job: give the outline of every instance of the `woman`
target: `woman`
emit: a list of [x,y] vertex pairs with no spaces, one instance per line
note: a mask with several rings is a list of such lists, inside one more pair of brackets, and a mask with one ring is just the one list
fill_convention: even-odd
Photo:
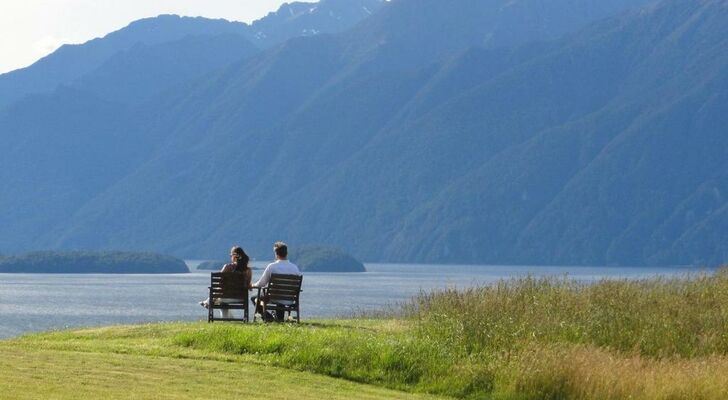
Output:
[[248,279],[249,285],[252,278],[252,272],[248,265],[250,260],[248,255],[244,251],[241,247],[235,246],[231,249],[230,257],[232,262],[224,265],[220,272],[237,272],[244,273]]
[[[234,246],[231,250],[230,255],[231,259],[231,263],[225,264],[222,268],[220,272],[226,273],[227,272],[236,272],[244,274],[250,290],[251,286],[252,276],[252,271],[249,267],[250,258],[240,246]],[[222,309],[222,318],[232,318],[232,312],[227,309]],[[209,298],[199,303],[203,307],[208,308],[209,306]],[[228,300],[232,302],[239,302],[239,299],[223,299],[219,302],[224,303]]]

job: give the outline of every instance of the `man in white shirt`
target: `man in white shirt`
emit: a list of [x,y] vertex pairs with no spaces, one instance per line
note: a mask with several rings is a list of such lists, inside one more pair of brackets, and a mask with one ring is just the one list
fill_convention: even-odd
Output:
[[[263,288],[267,286],[270,280],[272,274],[279,274],[302,275],[300,269],[294,264],[287,260],[288,254],[287,245],[283,242],[278,241],[274,244],[273,248],[275,257],[275,261],[267,266],[259,280],[253,284],[253,287],[259,287]],[[257,306],[257,295],[251,298],[253,304]],[[283,315],[276,315],[276,319],[283,321]],[[258,307],[255,312],[258,313],[262,313],[262,309]],[[272,319],[268,316],[261,316],[265,319]]]

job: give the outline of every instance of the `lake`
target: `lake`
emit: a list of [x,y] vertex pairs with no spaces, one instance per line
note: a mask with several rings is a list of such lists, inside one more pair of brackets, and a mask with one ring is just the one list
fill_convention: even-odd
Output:
[[[73,327],[163,321],[190,321],[206,319],[206,311],[197,303],[206,297],[210,271],[195,271],[199,261],[187,261],[193,273],[168,275],[50,274],[0,274],[0,338],[13,337],[23,333]],[[366,264],[367,273],[308,273],[304,276],[301,319],[338,317],[360,312],[380,309],[390,304],[405,301],[420,291],[451,287],[461,288],[492,283],[501,279],[523,276],[564,276],[581,281],[589,282],[602,279],[637,279],[658,276],[684,275],[699,270],[682,267],[574,267],[382,264]],[[263,271],[254,271],[255,280]],[[264,267],[265,263],[256,263],[255,267]]]

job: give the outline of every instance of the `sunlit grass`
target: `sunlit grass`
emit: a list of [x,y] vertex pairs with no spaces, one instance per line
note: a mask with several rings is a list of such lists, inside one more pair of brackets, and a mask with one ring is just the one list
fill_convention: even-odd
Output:
[[537,399],[638,399],[642,400],[695,399],[728,399],[728,383],[725,378],[728,371],[728,358],[723,355],[692,358],[670,358],[658,359],[635,355],[618,354],[592,346],[572,345],[541,345],[525,350],[514,365],[514,374],[503,389],[508,395],[517,394],[518,398]]
[[680,278],[659,278],[637,281],[605,281],[595,284],[582,284],[566,279],[540,278],[527,278],[501,282],[496,285],[459,291],[455,290],[419,295],[407,307],[409,318],[415,321],[419,336],[435,338],[448,343],[448,347],[462,354],[517,352],[531,343],[562,343],[589,344],[608,349],[650,357],[694,357],[728,353],[728,270],[722,270],[714,275],[702,275]]
[[176,336],[190,333],[244,330],[255,331],[262,335],[267,327],[193,323],[178,323],[84,329],[72,331],[30,335],[22,338],[0,342],[0,399],[196,399],[212,397],[216,399],[239,399],[263,397],[273,399],[419,399],[432,397],[389,390],[371,385],[364,385],[321,375],[274,367],[256,357],[185,348],[174,344]]

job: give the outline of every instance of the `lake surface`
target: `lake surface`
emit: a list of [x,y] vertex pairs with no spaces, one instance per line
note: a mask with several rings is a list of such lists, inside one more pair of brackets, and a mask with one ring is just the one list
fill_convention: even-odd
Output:
[[[59,274],[0,274],[0,338],[6,338],[29,332],[73,327],[163,321],[183,321],[206,320],[206,311],[197,303],[206,297],[210,271],[194,271],[200,261],[187,261],[193,272],[189,274],[157,275]],[[405,301],[421,291],[451,287],[461,288],[489,284],[499,280],[529,275],[538,276],[559,276],[589,282],[602,279],[637,279],[658,276],[685,275],[698,270],[681,267],[564,267],[380,264],[366,264],[367,273],[307,273],[304,279],[302,296],[302,319],[346,316],[363,311],[374,311],[395,303]],[[263,271],[254,271],[255,280]],[[264,267],[265,263],[256,263],[255,267]]]

